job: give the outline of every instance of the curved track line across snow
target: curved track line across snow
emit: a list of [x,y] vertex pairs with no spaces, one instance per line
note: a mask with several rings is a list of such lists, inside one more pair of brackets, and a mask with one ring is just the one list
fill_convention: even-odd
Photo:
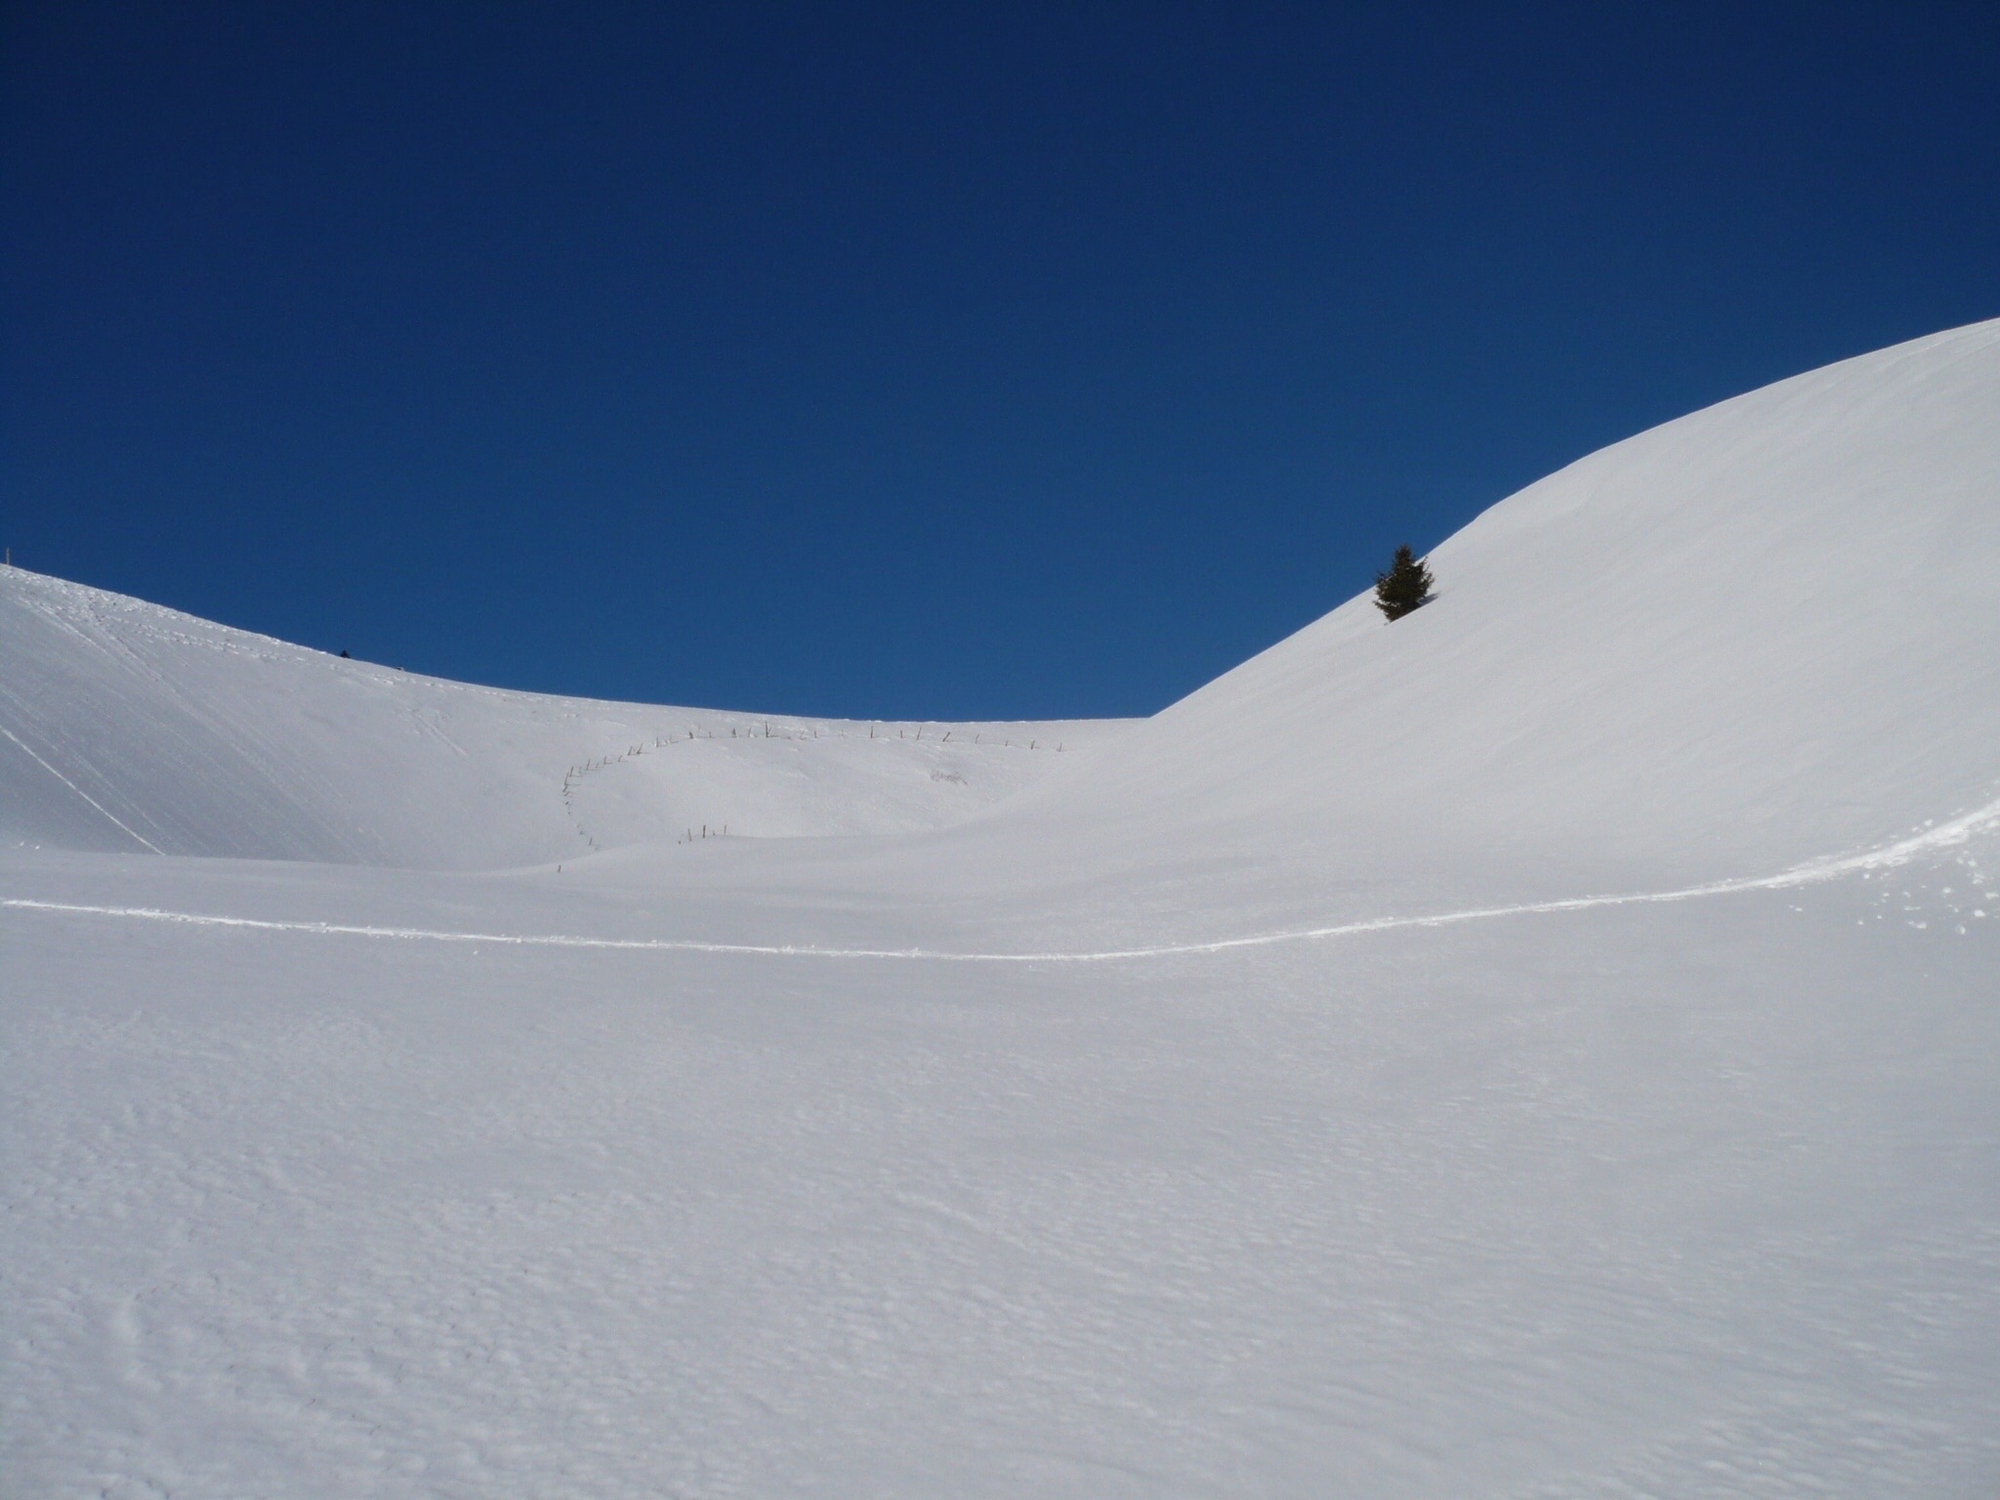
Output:
[[904,948],[837,948],[808,945],[713,942],[691,939],[619,939],[557,934],[509,934],[269,919],[0,897],[0,908],[238,929],[478,945],[856,960],[916,960],[951,963],[1010,964],[1080,964],[1200,955],[1409,928],[1433,928],[1513,916],[1562,913],[1614,906],[1664,903],[1755,891],[1780,890],[1829,881],[1851,873],[1900,865],[1921,854],[1964,843],[1976,834],[2000,826],[2000,800],[1957,818],[1928,828],[1902,841],[1860,854],[1811,861],[1775,875],[1724,880],[1667,891],[1588,896],[1416,916],[1387,916],[1313,928],[1290,929],[1218,940],[1092,951],[988,953]]

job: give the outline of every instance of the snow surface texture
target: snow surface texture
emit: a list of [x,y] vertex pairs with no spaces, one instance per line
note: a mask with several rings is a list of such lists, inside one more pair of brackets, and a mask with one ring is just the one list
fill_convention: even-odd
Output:
[[0,1493],[25,1495],[1992,1495],[2000,1480],[2000,324],[1928,338],[1759,391],[1605,450],[1502,503],[1432,553],[1439,599],[1391,627],[1359,599],[1142,725],[868,725],[544,699],[407,677],[14,570],[0,580]]

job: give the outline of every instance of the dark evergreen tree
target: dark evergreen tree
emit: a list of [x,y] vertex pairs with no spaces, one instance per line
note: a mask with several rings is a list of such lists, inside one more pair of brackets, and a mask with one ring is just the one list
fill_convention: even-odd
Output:
[[1402,545],[1396,549],[1390,569],[1376,576],[1376,606],[1392,622],[1429,601],[1434,581],[1424,561],[1417,558],[1408,545]]

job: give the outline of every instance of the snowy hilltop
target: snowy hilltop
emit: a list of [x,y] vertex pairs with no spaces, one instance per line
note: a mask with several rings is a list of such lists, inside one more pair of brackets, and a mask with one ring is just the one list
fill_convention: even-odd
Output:
[[1506,499],[1430,552],[1436,598],[1391,625],[1364,594],[1145,722],[896,724],[606,703],[476,688],[345,660],[19,569],[0,570],[1,1488],[18,1494],[1726,1496],[1976,1494],[2000,1485],[2000,321],[1947,332],[1789,379],[1612,445]]

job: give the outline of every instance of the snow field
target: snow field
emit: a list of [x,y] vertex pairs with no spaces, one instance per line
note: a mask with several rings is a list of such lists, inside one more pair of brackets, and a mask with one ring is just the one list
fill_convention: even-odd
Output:
[[2000,1042],[1993,927],[1959,938],[1870,923],[1867,884],[1357,937],[1336,950],[1285,948],[1087,970],[781,966],[749,957],[360,944],[335,963],[311,934],[168,929],[46,914],[9,930],[19,975],[9,1008],[8,1470],[27,1493],[464,1495],[554,1488],[601,1494],[1640,1494],[1965,1493],[2000,1464],[2000,1177],[1991,1171]]
[[[265,918],[0,896],[0,908],[186,925],[421,942],[833,959],[909,960],[948,963],[1096,964],[1217,953],[1409,928],[1428,928],[1620,906],[1682,902],[1755,891],[1780,891],[1863,873],[1891,873],[1922,858],[1971,844],[2000,828],[2000,801],[1940,824],[1933,823],[1890,846],[1840,858],[1815,860],[1776,875],[1744,878],[1673,890],[1573,897],[1550,901],[1365,919],[1331,926],[1271,931],[1229,938],[1137,948],[1027,952],[971,952],[919,947],[857,949],[797,944],[709,942],[696,939],[594,937],[560,933],[463,931]],[[1953,916],[1983,920],[1991,879],[1976,854],[1962,854],[1964,893],[1949,909]],[[1885,880],[1876,904],[1886,906],[1893,896],[1893,883]]]

